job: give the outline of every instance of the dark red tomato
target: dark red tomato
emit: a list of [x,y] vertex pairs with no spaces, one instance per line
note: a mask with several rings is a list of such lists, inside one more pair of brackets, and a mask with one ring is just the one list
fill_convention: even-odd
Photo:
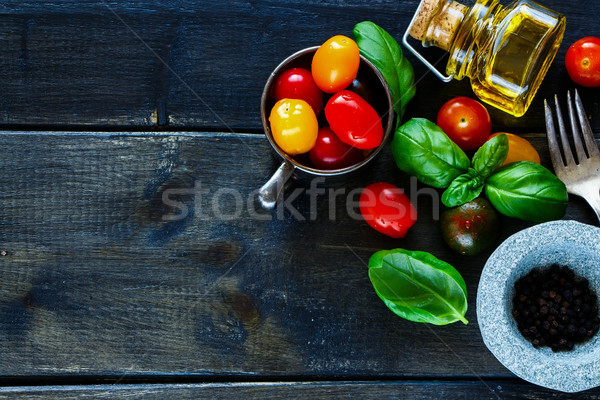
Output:
[[362,192],[359,201],[359,205],[361,214],[367,223],[377,231],[393,238],[403,238],[406,234],[408,230],[416,221],[417,217],[417,213],[416,209],[401,189],[391,184],[383,182],[379,182],[366,186]]
[[350,87],[348,87],[348,90],[355,92],[377,110],[385,109],[385,100],[384,96],[378,96],[376,92],[372,89],[377,86],[379,83],[374,80],[359,76],[355,79],[353,81]]
[[577,84],[586,87],[600,87],[600,38],[594,37],[586,37],[577,41],[568,48],[565,58],[565,65],[568,73],[572,80]]
[[302,68],[293,68],[282,73],[277,80],[275,84],[275,102],[285,98],[304,100],[309,104],[317,116],[320,114],[323,104],[323,92],[318,88],[313,79],[311,72]]
[[492,123],[488,111],[482,104],[475,100],[470,98],[461,96],[451,99],[442,106],[437,115],[437,124],[448,136],[452,140],[462,149],[466,151],[477,149],[487,140],[491,133]]
[[338,137],[341,141],[351,146],[364,150],[376,148],[381,144],[383,137],[383,130],[381,119],[375,110],[370,104],[357,94],[348,90],[342,90],[330,98],[325,107],[325,115],[331,129]]
[[366,101],[370,104],[374,104],[375,98],[372,88],[373,83],[368,82],[362,79],[357,79],[352,80],[351,86],[347,89],[356,93],[360,96]]
[[455,251],[463,255],[474,255],[479,254],[490,248],[497,240],[500,234],[500,221],[497,214],[489,201],[480,197],[472,201],[457,207],[447,209],[442,212],[440,223],[444,241]]
[[315,145],[309,153],[309,157],[314,166],[319,169],[329,170],[345,168],[358,163],[363,160],[363,152],[340,141],[333,131],[329,127],[324,127],[319,129],[317,140]]

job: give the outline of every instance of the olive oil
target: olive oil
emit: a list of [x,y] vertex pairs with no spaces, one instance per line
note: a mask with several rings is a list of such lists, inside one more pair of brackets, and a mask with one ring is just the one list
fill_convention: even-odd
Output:
[[470,78],[474,93],[485,102],[518,117],[525,114],[553,60],[563,37],[566,22],[565,17],[530,0],[518,0],[505,7],[499,4],[497,0],[480,0],[472,7],[467,7],[459,3],[442,0],[423,0],[410,32],[411,36],[420,39],[424,46],[434,45],[448,51],[450,55],[446,70],[449,75],[456,79]]

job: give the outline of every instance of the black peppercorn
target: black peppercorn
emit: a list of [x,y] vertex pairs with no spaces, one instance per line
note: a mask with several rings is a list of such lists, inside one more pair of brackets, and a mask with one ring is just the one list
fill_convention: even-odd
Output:
[[549,321],[544,321],[542,324],[542,328],[545,330],[549,330],[551,325]]
[[515,283],[515,290],[512,314],[520,331],[526,339],[530,341],[534,347],[549,346],[554,351],[568,351],[573,349],[576,344],[585,342],[595,335],[600,329],[600,317],[598,313],[598,296],[592,292],[586,279],[576,276],[572,269],[554,264],[548,268],[542,269],[534,269]]
[[546,302],[543,298],[539,297],[538,297],[536,301],[539,306],[543,306],[546,305]]
[[521,302],[525,302],[527,300],[527,296],[523,294],[522,293],[519,297],[519,301]]

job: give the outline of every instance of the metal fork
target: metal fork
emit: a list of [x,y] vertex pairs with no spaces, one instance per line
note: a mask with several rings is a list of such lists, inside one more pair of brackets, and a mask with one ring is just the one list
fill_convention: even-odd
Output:
[[567,99],[570,122],[576,154],[576,160],[570,146],[557,96],[555,94],[555,105],[563,156],[559,148],[552,111],[546,100],[544,101],[545,109],[547,136],[551,159],[557,177],[565,183],[568,192],[584,198],[592,207],[600,222],[600,152],[597,145],[579,95],[575,89],[575,107],[577,111],[577,120],[570,92],[567,93]]

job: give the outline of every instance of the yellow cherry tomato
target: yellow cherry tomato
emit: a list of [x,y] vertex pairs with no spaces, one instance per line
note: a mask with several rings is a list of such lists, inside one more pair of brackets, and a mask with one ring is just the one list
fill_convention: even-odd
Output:
[[502,132],[498,132],[490,136],[488,140],[503,133],[507,136],[508,140],[509,150],[507,157],[503,165],[517,161],[531,161],[540,164],[540,158],[539,154],[529,141],[519,136],[513,134]]
[[356,77],[359,68],[360,60],[360,56],[359,49],[355,41],[343,35],[338,35],[331,38],[321,45],[315,53],[313,57],[311,68],[313,79],[318,87],[323,91],[327,93],[335,93],[349,86]]
[[318,134],[318,123],[317,118],[311,106],[303,100],[285,98],[278,101],[272,109],[269,119],[273,137],[278,146],[286,153],[290,155],[294,155],[306,153],[312,149],[316,142]]

